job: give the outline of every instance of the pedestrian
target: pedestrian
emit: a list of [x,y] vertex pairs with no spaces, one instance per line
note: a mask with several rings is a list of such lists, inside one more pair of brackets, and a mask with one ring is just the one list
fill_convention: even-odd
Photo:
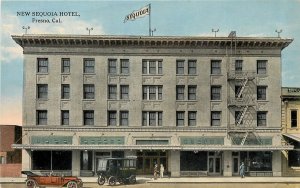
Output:
[[157,177],[158,173],[159,173],[158,169],[158,165],[156,164],[155,163],[154,170],[154,178],[156,181]]
[[244,178],[245,172],[245,167],[244,162],[242,162],[239,168],[240,172],[241,179],[242,178]]
[[160,167],[160,178],[163,178],[164,168],[163,164],[161,164]]

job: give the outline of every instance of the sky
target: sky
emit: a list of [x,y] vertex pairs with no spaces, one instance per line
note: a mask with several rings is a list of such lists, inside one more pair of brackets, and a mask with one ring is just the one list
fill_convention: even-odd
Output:
[[[123,1],[76,1],[72,0],[58,1],[15,1],[1,0],[1,41],[0,72],[1,76],[0,113],[0,124],[13,124],[22,125],[22,107],[23,61],[22,48],[12,40],[11,35],[23,35],[26,31],[23,27],[31,27],[27,30],[27,34],[88,34],[87,28],[93,28],[90,35],[149,35],[149,16],[131,21],[123,22],[126,15],[151,3],[151,25],[155,36],[215,36],[211,29],[218,30],[217,36],[222,36],[227,37],[230,31],[236,31],[238,37],[277,37],[276,31],[283,31],[279,34],[283,38],[293,38],[294,40],[287,48],[282,51],[282,87],[300,87],[300,0],[189,0],[173,1],[169,0],[145,1],[139,0]],[[47,16],[42,15],[51,12],[77,12],[78,16],[67,16],[61,17],[53,15]],[[61,23],[39,23],[33,22],[33,19],[51,19],[54,18],[61,18]],[[30,12],[30,16],[22,16],[17,12]]]

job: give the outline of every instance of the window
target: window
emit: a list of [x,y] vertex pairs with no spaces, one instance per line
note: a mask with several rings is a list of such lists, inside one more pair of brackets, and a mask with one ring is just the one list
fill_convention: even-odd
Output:
[[143,100],[162,100],[162,86],[143,86]]
[[184,61],[182,60],[177,60],[176,63],[176,74],[184,74]]
[[84,73],[93,73],[95,72],[94,67],[95,69],[95,60],[93,59],[84,59]]
[[300,167],[300,151],[298,150],[292,150],[288,152],[288,163],[289,167]]
[[188,86],[188,100],[196,100],[196,94],[197,86]]
[[37,61],[38,65],[37,66],[37,72],[40,73],[48,73],[48,58],[38,58]]
[[108,62],[108,73],[111,74],[117,74],[117,60],[115,59],[109,59]]
[[70,85],[68,84],[64,84],[62,85],[61,98],[64,99],[69,99],[70,97]]
[[117,112],[115,111],[108,111],[108,125],[111,126],[116,126],[117,122]]
[[108,88],[108,99],[117,99],[117,86],[115,85],[109,85]]
[[235,71],[240,72],[243,70],[243,60],[236,60],[235,63]]
[[266,93],[267,87],[265,86],[258,86],[257,89],[257,100],[266,100]]
[[242,92],[242,86],[238,85],[236,85],[235,88],[235,98],[242,98],[243,96],[241,90]]
[[129,74],[129,60],[127,59],[122,59],[120,60],[121,66],[121,74]]
[[197,60],[189,60],[188,63],[188,73],[189,75],[193,75],[197,74],[196,61]]
[[267,117],[267,112],[264,112],[260,111],[262,112],[257,112],[257,126],[266,126],[267,122],[266,123]]
[[47,110],[38,110],[37,113],[37,125],[47,125]]
[[235,111],[235,123],[236,125],[240,125],[243,124],[243,120],[241,119],[242,115],[242,111]]
[[84,84],[84,99],[94,99],[95,95],[95,89],[93,84]]
[[129,112],[127,111],[120,111],[120,126],[128,126],[129,124]]
[[152,74],[156,74],[156,62],[154,61],[149,61],[149,73]]
[[184,124],[184,120],[185,112],[181,111],[177,111],[176,114],[176,126],[184,126],[185,122]]
[[84,125],[94,125],[94,111],[90,110],[85,110],[84,113]]
[[297,127],[297,110],[291,110],[291,127],[293,128]]
[[152,111],[148,112],[144,111],[142,113],[142,126],[162,126],[162,112],[158,112]]
[[211,74],[221,74],[221,60],[211,60]]
[[145,74],[162,74],[162,61],[160,60],[143,60],[142,63],[142,73]]
[[64,73],[70,73],[70,59],[66,58],[63,58],[61,61],[61,72]]
[[267,72],[266,65],[267,67],[267,60],[257,60],[257,74],[266,74]]
[[177,85],[176,88],[176,100],[184,100],[184,94],[185,86],[181,85]]
[[221,86],[212,86],[211,89],[211,100],[221,100]]
[[69,125],[69,110],[62,110],[61,113],[61,125]]
[[47,99],[48,97],[47,98],[48,92],[48,85],[46,84],[37,84],[37,98],[40,99]]
[[129,86],[127,85],[121,85],[120,88],[120,99],[124,99],[122,100],[126,99],[129,99]]
[[220,126],[221,124],[221,111],[212,111],[211,114],[211,126]]
[[197,112],[195,111],[189,111],[188,114],[188,126],[196,126],[197,120],[196,122]]

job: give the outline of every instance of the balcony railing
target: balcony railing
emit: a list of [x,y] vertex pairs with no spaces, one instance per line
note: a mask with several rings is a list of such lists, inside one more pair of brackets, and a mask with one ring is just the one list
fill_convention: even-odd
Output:
[[234,71],[229,71],[228,74],[228,79],[248,79],[246,78],[250,79],[254,79],[257,75],[255,71],[236,71],[232,70]]

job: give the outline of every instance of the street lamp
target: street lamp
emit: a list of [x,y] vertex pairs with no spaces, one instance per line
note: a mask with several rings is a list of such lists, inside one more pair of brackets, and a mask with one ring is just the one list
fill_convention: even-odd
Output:
[[27,34],[27,30],[31,28],[28,26],[26,27],[24,26],[21,28],[25,30],[25,34]]
[[89,33],[90,36],[90,31],[94,29],[92,28],[87,28],[86,29]]
[[280,34],[283,30],[282,29],[278,30],[276,28],[275,32],[278,34],[278,38],[280,38]]
[[216,33],[219,32],[219,29],[216,30],[212,29],[212,33],[213,31],[215,33],[215,37],[216,37]]

